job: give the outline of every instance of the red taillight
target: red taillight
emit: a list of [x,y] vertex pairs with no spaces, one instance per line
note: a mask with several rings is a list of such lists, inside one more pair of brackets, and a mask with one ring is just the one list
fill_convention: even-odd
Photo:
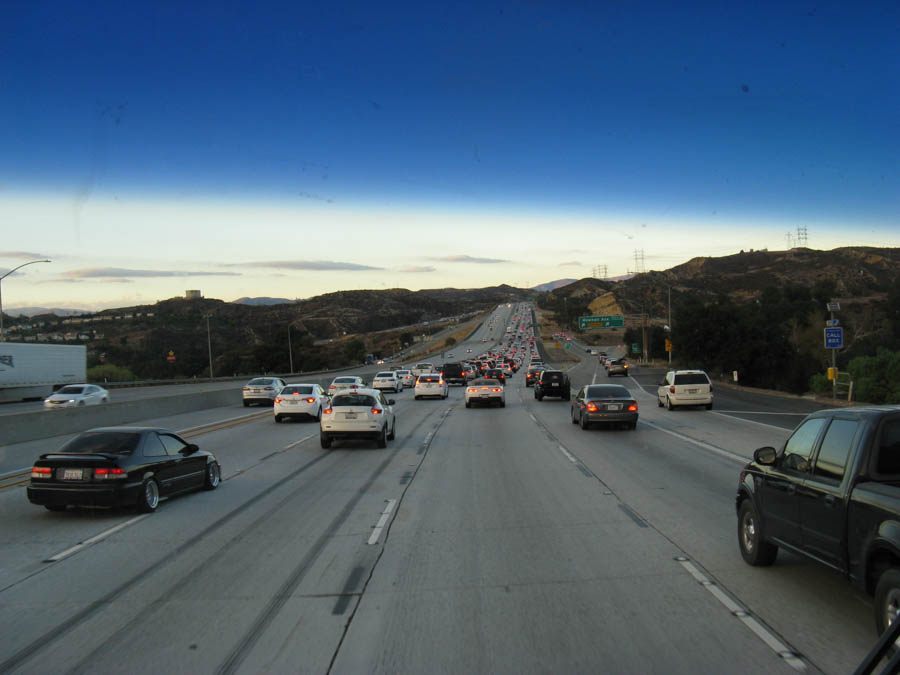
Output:
[[669,387],[669,393],[674,394],[675,394],[675,389],[674,385]]
[[247,386],[244,386],[243,389],[243,391],[250,391],[251,388]]
[[265,388],[264,386],[264,391],[270,391],[274,390],[274,388],[270,386],[266,386]]
[[491,391],[494,392],[501,392],[504,390],[501,388],[492,388]]
[[313,403],[317,400],[316,399],[311,397],[305,399],[307,403]]
[[284,400],[280,397],[276,397],[274,400],[275,403],[280,403]]
[[638,406],[636,403],[632,403],[634,404],[629,405],[628,410],[630,412],[634,412],[638,411]]
[[323,410],[323,414],[328,415],[332,414],[333,412],[332,407],[331,409],[330,407]]
[[31,478],[50,478],[52,475],[52,467],[45,467],[33,466],[31,473]]
[[586,409],[590,412],[596,412],[598,411],[598,407],[595,402],[591,401],[587,403]]
[[713,389],[712,384],[710,384],[709,387],[710,394],[711,393]]
[[94,470],[94,477],[97,479],[110,479],[123,478],[127,477],[126,471],[121,468],[116,467],[112,468],[98,468]]
[[371,413],[375,415],[383,414],[381,413],[383,412],[381,409],[372,407],[374,408],[371,409]]

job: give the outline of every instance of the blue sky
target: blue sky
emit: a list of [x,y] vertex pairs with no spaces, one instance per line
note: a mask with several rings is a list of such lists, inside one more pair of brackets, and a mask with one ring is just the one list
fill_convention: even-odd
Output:
[[150,302],[196,288],[227,301],[245,295],[304,297],[343,288],[532,285],[557,278],[589,276],[597,264],[615,276],[635,269],[635,251],[643,251],[646,269],[664,269],[699,255],[723,255],[747,248],[785,248],[787,233],[806,226],[811,247],[900,246],[900,87],[900,7],[894,2],[775,3],[553,2],[532,1],[421,6],[411,3],[59,3],[21,2],[0,4],[0,217],[4,224],[0,271],[35,257],[51,258],[51,265],[32,265],[4,281],[4,307],[45,305],[88,308]]

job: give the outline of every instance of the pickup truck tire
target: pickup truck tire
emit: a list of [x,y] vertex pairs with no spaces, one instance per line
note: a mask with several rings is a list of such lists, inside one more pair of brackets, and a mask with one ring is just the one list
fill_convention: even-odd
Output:
[[738,521],[738,536],[740,552],[745,561],[752,566],[768,566],[773,564],[779,551],[777,546],[762,540],[759,518],[753,503],[747,498],[741,505]]
[[877,634],[881,635],[887,628],[900,611],[900,568],[889,568],[879,578],[874,597],[874,608]]

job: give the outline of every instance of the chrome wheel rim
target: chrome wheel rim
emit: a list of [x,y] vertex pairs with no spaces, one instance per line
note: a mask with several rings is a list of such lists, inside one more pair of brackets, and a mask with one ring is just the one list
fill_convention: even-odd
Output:
[[885,599],[885,626],[890,626],[897,618],[900,613],[900,589],[895,588],[889,591]]
[[208,470],[208,477],[210,485],[214,487],[218,486],[220,479],[220,472],[219,467],[217,463],[214,462],[209,465]]
[[755,519],[751,513],[745,514],[742,531],[742,540],[745,550],[749,553],[753,551],[755,543],[756,533]]
[[159,497],[158,487],[154,481],[150,480],[145,485],[145,500],[149,508],[154,508],[158,505]]

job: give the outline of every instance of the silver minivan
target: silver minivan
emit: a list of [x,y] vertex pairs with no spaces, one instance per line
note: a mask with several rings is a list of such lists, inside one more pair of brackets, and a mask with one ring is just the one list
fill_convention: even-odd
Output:
[[701,370],[679,370],[667,372],[665,379],[658,384],[658,407],[665,407],[670,410],[677,406],[695,406],[704,405],[708,411],[713,408],[712,384],[707,374]]

